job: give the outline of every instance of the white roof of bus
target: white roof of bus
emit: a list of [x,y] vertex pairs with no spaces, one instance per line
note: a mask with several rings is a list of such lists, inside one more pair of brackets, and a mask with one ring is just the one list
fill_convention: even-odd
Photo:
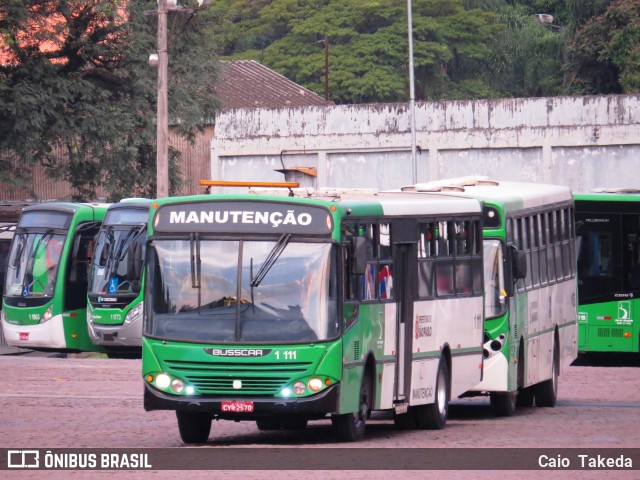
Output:
[[402,191],[423,192],[436,192],[449,193],[453,195],[469,196],[483,200],[491,200],[509,205],[517,206],[522,209],[537,207],[544,205],[570,201],[572,197],[571,190],[568,186],[527,182],[505,181],[491,180],[486,177],[462,177],[464,178],[449,179],[403,187]]
[[374,189],[326,188],[265,189],[253,188],[249,191],[255,194],[283,195],[288,196],[292,191],[295,197],[299,197],[333,201],[337,203],[347,202],[351,204],[361,203],[379,203],[385,214],[395,215],[476,213],[481,211],[481,205],[476,199],[460,196],[450,195],[446,192],[433,195],[427,195],[397,191],[380,192]]
[[[481,203],[475,199],[454,196],[445,194],[429,195],[424,195],[417,193],[408,195],[403,192],[381,192],[371,199],[380,202],[385,214],[395,215],[430,214],[442,214],[453,215],[463,213],[476,213],[481,212]],[[342,200],[357,200],[356,197],[344,196]]]

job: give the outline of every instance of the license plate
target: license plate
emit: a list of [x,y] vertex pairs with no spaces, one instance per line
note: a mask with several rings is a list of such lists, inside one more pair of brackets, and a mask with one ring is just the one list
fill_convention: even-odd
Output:
[[239,413],[254,412],[254,403],[251,401],[223,401],[221,407],[223,412],[234,412]]
[[19,340],[22,341],[28,341],[29,339],[29,332],[19,332]]

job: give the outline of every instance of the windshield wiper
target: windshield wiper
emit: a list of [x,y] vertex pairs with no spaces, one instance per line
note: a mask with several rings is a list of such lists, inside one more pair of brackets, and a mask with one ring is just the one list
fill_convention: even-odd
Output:
[[123,241],[121,243],[116,257],[119,262],[123,261],[126,254],[125,247],[130,243],[139,237],[141,233],[142,233],[146,226],[143,225],[130,229]]
[[283,234],[276,243],[254,278],[251,279],[250,287],[258,287],[268,272],[270,270],[286,247],[291,237],[291,234]]

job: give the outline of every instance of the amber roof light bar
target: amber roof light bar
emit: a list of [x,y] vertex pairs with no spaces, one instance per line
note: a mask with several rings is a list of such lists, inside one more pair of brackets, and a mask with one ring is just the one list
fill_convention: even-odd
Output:
[[208,180],[200,180],[199,183],[202,186],[210,187],[214,186],[227,187],[268,187],[291,188],[299,188],[299,182],[256,182],[234,181]]

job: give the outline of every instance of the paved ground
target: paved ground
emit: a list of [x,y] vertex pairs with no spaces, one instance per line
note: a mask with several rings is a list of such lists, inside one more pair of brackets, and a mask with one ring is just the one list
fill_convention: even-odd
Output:
[[[214,422],[209,442],[202,448],[217,452],[225,447],[260,448],[311,448],[321,452],[320,448],[385,448],[392,456],[394,448],[443,448],[486,447],[497,449],[517,447],[561,449],[566,448],[640,448],[640,363],[634,356],[615,362],[599,357],[575,364],[560,378],[559,399],[556,408],[528,408],[509,418],[494,418],[485,399],[458,400],[453,403],[446,429],[439,431],[397,431],[389,417],[378,414],[369,422],[364,440],[357,444],[334,444],[329,421],[312,422],[303,432],[261,432],[253,422]],[[62,358],[43,353],[13,354],[0,355],[1,382],[0,395],[0,448],[183,448],[173,412],[145,412],[142,407],[140,361],[97,358],[84,354]],[[362,471],[341,472],[328,469],[322,472],[294,471],[155,472],[154,479],[179,477],[198,478],[252,479],[277,476],[288,479],[387,478],[398,475],[410,479],[445,478],[561,478],[565,479],[640,478],[640,472],[602,471],[446,471],[400,471],[396,472]],[[75,472],[55,472],[54,478],[85,478],[96,476],[111,478],[138,478],[151,472]],[[12,472],[2,472],[2,478],[51,478],[53,472]]]

